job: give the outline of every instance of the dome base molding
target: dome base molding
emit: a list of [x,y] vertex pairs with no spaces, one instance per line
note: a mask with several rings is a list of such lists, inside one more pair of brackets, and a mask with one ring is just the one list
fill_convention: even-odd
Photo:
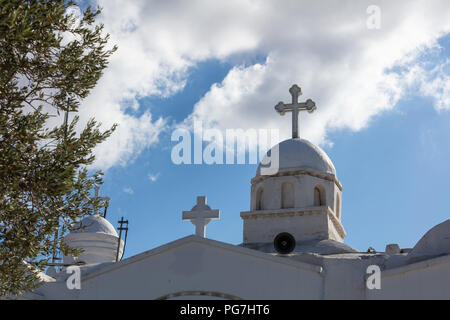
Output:
[[277,234],[283,232],[287,232],[293,235],[297,241],[304,241],[322,239],[330,239],[341,243],[347,235],[341,223],[337,218],[333,210],[327,206],[315,206],[317,207],[296,208],[292,208],[273,210],[261,210],[241,212],[240,216],[243,219],[244,227],[243,243],[272,243]]

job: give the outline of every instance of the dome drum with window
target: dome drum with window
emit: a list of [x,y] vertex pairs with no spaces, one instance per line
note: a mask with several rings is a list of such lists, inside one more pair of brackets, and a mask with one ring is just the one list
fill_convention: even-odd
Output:
[[251,211],[296,208],[303,208],[315,206],[328,206],[335,213],[337,218],[340,219],[340,199],[342,190],[342,186],[336,176],[336,172],[332,163],[328,156],[318,147],[306,140],[302,139],[290,139],[284,141],[278,145],[279,151],[279,169],[277,174],[269,176],[264,176],[260,174],[261,170],[261,165],[259,166],[255,177],[252,181],[251,200]]
[[244,243],[272,243],[277,234],[287,232],[293,235],[297,241],[306,241],[318,239],[330,239],[341,243],[346,235],[341,223],[341,207],[342,187],[336,176],[336,172],[330,159],[320,148],[303,139],[296,138],[283,141],[278,145],[279,155],[279,169],[277,174],[265,176],[260,174],[259,166],[255,178],[252,179],[250,211],[241,213],[244,223]]

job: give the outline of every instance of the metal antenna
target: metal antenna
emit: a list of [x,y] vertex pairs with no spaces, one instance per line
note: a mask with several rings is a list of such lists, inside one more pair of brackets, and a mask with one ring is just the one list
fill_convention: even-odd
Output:
[[[122,231],[125,230],[125,237],[123,250],[122,255],[120,259],[121,260],[123,257],[124,256],[126,243],[128,230],[128,220],[124,220],[124,219],[123,215],[121,219],[117,222],[121,225],[118,227],[119,233],[118,244],[116,256],[116,262],[118,262],[119,260],[119,256],[120,246],[122,235]],[[126,224],[126,226],[125,227],[122,225]]]
[[103,217],[106,219],[107,212],[108,206],[109,208],[109,204],[110,198],[109,197],[105,197],[106,202],[105,204]]

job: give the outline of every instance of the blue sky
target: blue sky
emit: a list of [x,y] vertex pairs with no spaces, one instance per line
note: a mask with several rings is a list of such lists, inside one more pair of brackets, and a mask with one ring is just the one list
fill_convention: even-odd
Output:
[[210,206],[221,211],[221,219],[207,225],[207,237],[235,244],[242,243],[242,223],[239,212],[249,210],[251,178],[255,175],[256,165],[174,165],[171,160],[171,133],[180,123],[189,126],[193,119],[199,119],[212,128],[280,128],[282,140],[290,135],[290,117],[281,117],[272,109],[279,100],[289,100],[288,88],[295,82],[303,88],[304,97],[316,100],[318,110],[312,115],[301,115],[301,136],[319,144],[334,162],[338,177],[343,185],[342,221],[347,233],[346,243],[363,252],[370,246],[382,252],[388,243],[397,243],[404,248],[410,248],[433,226],[449,218],[450,214],[447,199],[450,177],[450,117],[448,67],[450,41],[446,2],[435,1],[428,5],[418,1],[411,5],[407,2],[380,2],[382,22],[380,30],[367,30],[365,23],[367,2],[328,2],[327,6],[305,2],[293,2],[289,5],[305,11],[305,20],[292,24],[293,8],[280,8],[275,15],[270,1],[254,8],[254,2],[231,1],[226,5],[173,2],[171,6],[150,2],[98,1],[104,8],[102,21],[119,49],[104,76],[81,110],[82,117],[94,116],[106,125],[119,122],[119,130],[97,153],[96,168],[106,170],[101,193],[112,198],[107,218],[116,226],[121,215],[129,219],[130,229],[125,256],[130,256],[193,233],[194,225],[181,220],[182,211],[191,209],[199,195],[206,195]]
[[[343,223],[348,235],[346,243],[362,251],[371,246],[380,251],[389,243],[398,243],[405,248],[412,247],[428,229],[450,217],[446,196],[450,187],[450,113],[446,111],[436,112],[430,99],[412,95],[399,101],[394,109],[374,118],[368,127],[358,132],[340,130],[329,132],[329,139],[333,141],[333,145],[323,147],[334,163],[338,176],[344,187],[343,196]],[[163,134],[158,144],[144,151],[132,165],[125,167],[113,167],[106,172],[103,192],[113,198],[108,219],[114,223],[123,215],[130,220],[130,233],[128,238],[127,255],[132,255],[193,233],[195,227],[188,222],[181,222],[181,210],[188,210],[193,206],[198,195],[206,195],[212,208],[221,210],[221,220],[212,222],[207,226],[207,237],[235,244],[242,243],[242,221],[238,213],[249,210],[250,194],[250,179],[255,176],[256,164],[236,165],[173,165],[170,158],[171,148],[178,143],[170,141],[170,134]],[[207,61],[192,70],[185,89],[168,99],[147,99],[141,103],[147,104],[162,116],[169,116],[175,121],[181,121],[190,114],[196,101],[207,92],[212,84],[221,81],[231,66],[215,61]],[[124,193],[124,188],[132,188],[133,194]],[[148,175],[159,175],[153,183]],[[286,124],[290,126],[290,117],[285,117]],[[273,109],[273,105],[269,102],[265,108]],[[302,117],[302,123],[309,119]]]

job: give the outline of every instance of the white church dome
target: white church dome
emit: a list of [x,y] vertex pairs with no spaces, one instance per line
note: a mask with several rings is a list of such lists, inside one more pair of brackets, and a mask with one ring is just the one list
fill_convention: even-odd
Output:
[[[310,169],[322,173],[334,175],[336,176],[336,171],[332,162],[326,153],[319,147],[304,139],[296,138],[292,138],[284,141],[278,144],[279,150],[279,171],[286,171],[298,169]],[[267,155],[271,156],[275,147],[273,147],[266,155],[263,159],[267,159]],[[256,176],[260,176],[260,170],[261,164],[257,168]],[[264,164],[268,162],[263,160]]]
[[419,260],[433,256],[447,255],[450,254],[450,219],[435,226],[428,231],[419,241],[408,255],[412,260]]
[[[120,240],[120,245],[118,235],[115,229],[110,222],[98,214],[94,214],[86,217],[79,224],[75,226],[75,230],[66,235],[64,239],[65,243],[70,247],[83,250],[79,257],[67,256],[63,256],[63,260],[65,264],[72,264],[76,262],[82,262],[86,264],[93,264],[116,261],[117,255],[120,259],[122,255],[124,244],[123,240]],[[119,254],[116,253],[119,248]]]
[[118,235],[115,229],[111,223],[107,220],[101,216],[97,214],[93,215],[90,215],[84,218],[74,231],[71,232],[76,233],[102,233],[115,236],[117,237]]

